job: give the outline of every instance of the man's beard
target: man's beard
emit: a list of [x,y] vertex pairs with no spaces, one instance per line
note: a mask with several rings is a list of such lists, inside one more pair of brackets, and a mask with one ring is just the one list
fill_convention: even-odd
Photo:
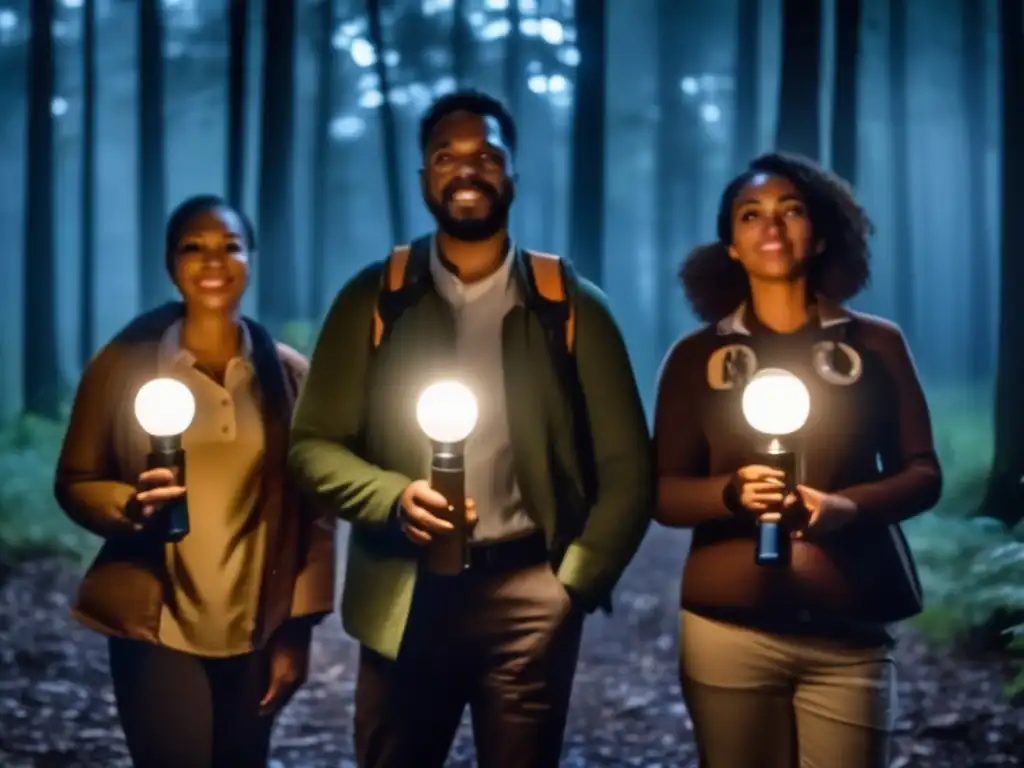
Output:
[[[489,239],[507,227],[510,209],[514,198],[513,183],[506,182],[502,191],[482,182],[455,182],[445,189],[440,201],[427,196],[426,205],[434,218],[440,231],[456,240],[471,242]],[[490,203],[489,213],[481,218],[460,218],[452,215],[449,207],[455,193],[460,190],[471,188],[481,193]]]

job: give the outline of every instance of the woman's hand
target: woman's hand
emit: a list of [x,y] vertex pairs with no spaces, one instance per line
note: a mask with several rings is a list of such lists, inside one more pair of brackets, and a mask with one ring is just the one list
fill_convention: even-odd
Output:
[[174,472],[168,468],[157,468],[143,471],[137,480],[136,491],[125,508],[125,516],[130,520],[137,531],[143,529],[153,520],[156,513],[166,504],[184,496],[187,488],[178,484]]
[[794,535],[802,538],[806,533],[813,536],[832,533],[843,528],[857,516],[857,507],[850,499],[833,494],[828,494],[804,485],[798,485],[796,494],[790,494],[784,502],[787,509],[801,504],[809,514],[809,519],[805,528]]
[[305,682],[308,676],[312,626],[301,618],[287,622],[279,629],[269,643],[269,677],[267,689],[260,703],[260,713],[265,716],[274,716],[286,705]]
[[783,493],[785,473],[779,470],[763,465],[748,465],[737,470],[731,481],[740,504],[746,509],[756,514],[778,506],[783,503]]

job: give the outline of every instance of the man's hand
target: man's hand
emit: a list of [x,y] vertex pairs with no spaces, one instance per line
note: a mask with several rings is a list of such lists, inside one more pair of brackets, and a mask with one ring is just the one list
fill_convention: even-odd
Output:
[[813,536],[832,533],[848,525],[857,516],[857,507],[852,501],[844,497],[819,491],[804,485],[797,485],[797,494],[790,494],[783,503],[787,509],[801,503],[810,515],[805,529],[796,533],[796,537],[802,537],[806,534]]
[[268,646],[269,662],[269,681],[267,690],[260,703],[261,714],[265,716],[273,716],[283,708],[307,679],[309,668],[309,656],[312,628],[306,621],[294,620],[285,624],[275,633]]
[[[451,508],[444,496],[432,488],[426,480],[417,480],[410,484],[399,499],[399,514],[402,531],[411,542],[420,546],[428,544],[432,541],[434,536],[450,533],[454,530],[453,524],[435,514],[440,510]],[[477,522],[475,503],[472,499],[466,499],[466,523],[471,529]]]

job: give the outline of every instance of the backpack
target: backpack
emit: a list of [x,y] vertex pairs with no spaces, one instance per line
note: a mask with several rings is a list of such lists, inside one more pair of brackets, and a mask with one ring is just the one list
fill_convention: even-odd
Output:
[[[550,355],[573,412],[574,439],[577,449],[586,501],[591,503],[596,496],[596,470],[590,434],[589,417],[579,380],[575,352],[576,313],[572,295],[572,286],[576,276],[570,265],[558,255],[523,250],[529,263],[532,295],[526,306],[538,319],[543,327]],[[419,242],[395,247],[385,262],[378,297],[374,309],[372,333],[372,350],[376,351],[387,337],[389,330],[416,298],[410,291],[405,291],[407,267],[414,247],[421,247]]]
[[[532,278],[538,301],[533,308],[548,334],[558,338],[562,353],[570,358],[575,355],[575,311],[573,303],[566,290],[566,271],[563,260],[557,255],[531,251],[524,251],[529,261]],[[375,351],[386,337],[389,328],[398,318],[407,303],[389,300],[400,296],[405,284],[406,273],[412,246],[403,245],[395,248],[386,261],[382,276],[381,289],[374,312],[372,344]]]

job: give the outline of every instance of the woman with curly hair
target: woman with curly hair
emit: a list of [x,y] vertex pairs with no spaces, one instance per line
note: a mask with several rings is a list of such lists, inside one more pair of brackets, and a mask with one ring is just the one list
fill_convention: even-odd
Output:
[[[889,623],[909,617],[921,609],[920,584],[898,523],[933,507],[941,491],[941,474],[934,448],[928,407],[905,340],[896,325],[842,306],[868,283],[871,223],[843,181],[805,159],[774,154],[759,157],[725,189],[718,212],[717,242],[694,249],[683,264],[680,281],[697,315],[710,324],[676,343],[664,362],[659,381],[655,425],[658,472],[657,520],[665,526],[695,529],[683,580],[680,676],[704,768],[788,768],[793,765],[880,768],[886,766],[897,694]],[[783,474],[756,460],[757,436],[741,417],[740,399],[746,379],[764,368],[784,368],[801,379],[811,395],[811,412],[805,425],[795,433],[801,459],[794,493],[785,493]],[[757,522],[768,511],[780,516],[791,539],[790,559],[783,567],[768,567],[755,562]]]

